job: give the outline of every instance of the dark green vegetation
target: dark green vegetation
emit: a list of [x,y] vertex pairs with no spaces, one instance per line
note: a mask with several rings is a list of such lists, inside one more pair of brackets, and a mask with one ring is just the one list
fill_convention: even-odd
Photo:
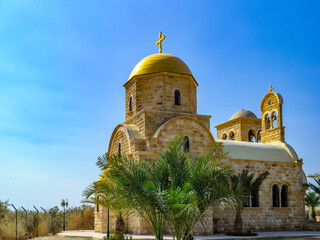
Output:
[[[63,214],[56,205],[45,213],[40,213],[38,214],[34,211],[28,211],[27,214],[23,211],[18,210],[18,225],[17,238],[22,239],[33,238],[37,236],[55,235],[57,233],[62,231],[62,219]],[[93,207],[86,205],[82,205],[82,207],[67,208],[66,213],[66,230],[93,229]],[[11,210],[9,202],[7,201],[4,202],[0,201],[0,240],[10,240],[16,238],[16,217],[15,212]]]
[[[115,212],[119,223],[123,220],[123,216],[132,212],[144,218],[151,228],[157,240],[163,240],[164,224],[169,227],[175,239],[180,240],[193,239],[190,233],[196,224],[206,225],[203,216],[205,211],[212,207],[217,208],[223,205],[228,204],[236,210],[240,209],[240,214],[243,205],[259,187],[269,173],[264,173],[253,181],[254,175],[244,171],[241,175],[235,175],[231,165],[220,163],[225,155],[214,150],[202,155],[192,154],[184,149],[185,139],[180,136],[168,144],[168,148],[156,160],[144,160],[136,161],[125,156],[115,155],[104,155],[98,158],[97,165],[103,172],[99,181],[87,187],[83,194],[85,201],[105,206]],[[117,236],[123,237],[123,227],[115,229]]]
[[[262,183],[267,177],[269,174],[268,170],[259,175],[254,179],[254,177],[255,177],[253,173],[249,173],[247,170],[243,170],[242,172],[237,175],[232,175],[231,178],[233,192],[237,193],[237,189],[240,189],[247,193],[250,197],[248,197],[245,203],[246,204],[250,205],[251,204],[247,204],[254,200],[258,198],[258,192],[260,187]],[[241,214],[242,213],[244,204],[243,199],[236,197],[235,199],[236,201],[232,205],[236,213],[236,215],[234,223],[234,235],[241,236],[242,232],[243,223],[242,219]],[[251,235],[243,235],[246,236],[253,236]]]
[[307,218],[309,218],[311,211],[311,217],[315,222],[316,220],[316,216],[317,216],[316,212],[316,208],[320,206],[320,176],[319,172],[314,174],[307,176],[312,179],[315,183],[308,183],[310,189],[307,193],[305,197],[305,204],[308,208],[309,210],[306,215]]
[[312,219],[316,221],[316,213],[315,209],[320,206],[320,195],[313,191],[308,191],[305,197],[305,202],[306,206],[310,209],[311,213],[311,215]]

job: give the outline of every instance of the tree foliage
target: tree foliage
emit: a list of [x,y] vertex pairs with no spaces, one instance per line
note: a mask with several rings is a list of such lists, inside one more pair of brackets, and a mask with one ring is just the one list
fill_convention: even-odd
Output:
[[[145,219],[154,232],[156,239],[163,239],[164,225],[166,221],[175,239],[189,239],[191,231],[195,224],[200,223],[205,224],[203,217],[204,212],[210,207],[219,205],[223,203],[231,203],[235,198],[234,193],[231,188],[230,180],[233,170],[231,166],[227,164],[220,164],[225,155],[214,150],[204,155],[194,155],[184,149],[185,137],[179,136],[169,143],[168,149],[161,154],[155,161],[142,160],[136,161],[126,156],[112,155],[106,155],[98,158],[97,165],[104,171],[102,177],[99,182],[86,189],[84,193],[85,196],[91,196],[98,193],[103,196],[111,206],[112,197],[116,197],[118,204],[133,210]],[[103,186],[103,191],[95,191]],[[112,196],[115,192],[118,196]]]
[[308,191],[305,197],[305,203],[307,207],[311,210],[311,215],[312,219],[316,221],[316,210],[315,212],[316,207],[320,206],[320,195],[319,195],[314,191]]
[[[248,170],[243,170],[242,172],[238,174],[231,177],[232,184],[232,188],[235,196],[235,200],[232,205],[236,213],[236,215],[234,223],[234,231],[237,232],[242,232],[242,219],[241,214],[243,209],[243,205],[245,204],[248,199],[246,195],[250,198],[259,191],[260,186],[270,173],[266,171],[261,174],[259,174],[255,179],[255,174],[251,172],[250,174]],[[241,194],[242,191],[245,194]]]
[[316,184],[310,183],[309,184],[309,188],[310,188],[319,195],[320,195],[320,173],[316,173],[314,174],[308,175],[308,177],[313,179],[314,180]]

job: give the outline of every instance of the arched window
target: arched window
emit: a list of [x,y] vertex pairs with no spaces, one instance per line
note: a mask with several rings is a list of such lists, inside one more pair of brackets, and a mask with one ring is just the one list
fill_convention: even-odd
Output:
[[277,127],[277,112],[273,112],[275,113],[272,113],[272,126],[273,128]]
[[228,140],[227,134],[224,133],[222,136],[223,141],[224,140]]
[[248,141],[251,142],[255,142],[255,136],[252,130],[249,130],[248,137]]
[[184,151],[186,152],[190,150],[190,142],[188,137],[186,135],[184,138]]
[[118,145],[118,155],[121,156],[121,142],[119,142]]
[[273,203],[273,207],[280,207],[279,194],[279,186],[275,184],[274,186],[273,184],[272,191]]
[[288,207],[289,203],[288,205],[288,187],[287,185],[283,185],[281,189],[281,207]]
[[132,96],[130,96],[129,99],[129,111],[132,111]]
[[257,134],[257,137],[256,142],[260,143],[261,141],[261,136],[260,132],[262,131],[259,130]]
[[181,94],[179,90],[175,90],[174,94],[175,96],[175,105],[181,105]]
[[253,192],[252,195],[251,203],[251,207],[259,207],[259,191],[255,191],[257,192]]
[[266,130],[270,128],[270,118],[268,113],[265,117],[265,128]]
[[235,140],[235,135],[233,131],[232,130],[229,134],[229,140]]

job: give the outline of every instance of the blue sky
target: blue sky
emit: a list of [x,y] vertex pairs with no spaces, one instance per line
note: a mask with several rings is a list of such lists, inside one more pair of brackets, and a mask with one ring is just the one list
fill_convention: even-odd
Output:
[[318,123],[320,98],[320,1],[232,1],[92,1],[66,0],[30,1],[0,1],[0,200],[10,199],[11,203],[31,209],[33,205],[48,208],[59,204],[62,198],[67,198],[72,206],[80,205],[82,190],[90,183],[98,179],[99,171],[95,165],[96,157],[106,151],[111,133],[116,125],[124,121],[124,84],[134,66],[143,58],[158,51],[155,43],[161,30],[166,37],[163,46],[163,51],[178,56],[188,65],[199,84],[198,91],[198,113],[212,115],[211,130],[215,137],[214,126],[227,120],[238,110],[249,109],[260,117],[259,104],[270,84],[284,97],[284,124],[286,128],[286,141],[294,147],[300,157],[304,159],[304,169],[307,174],[320,170],[319,158],[320,132]]

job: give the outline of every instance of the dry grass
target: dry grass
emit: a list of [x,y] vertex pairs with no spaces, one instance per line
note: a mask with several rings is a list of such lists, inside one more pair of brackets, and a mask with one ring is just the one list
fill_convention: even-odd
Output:
[[[55,207],[56,212],[52,213],[41,213],[40,212],[38,216],[35,212],[29,212],[27,219],[24,212],[18,210],[18,233],[17,235],[19,240],[30,238],[34,238],[38,236],[43,236],[54,235],[57,233],[62,231],[63,212],[59,211],[58,207]],[[66,230],[92,230],[94,225],[93,212],[93,207],[85,205],[81,207],[69,208],[66,212]],[[14,240],[16,237],[16,228],[15,213],[10,210],[5,202],[0,202],[0,240]]]
[[67,230],[93,230],[94,228],[94,215],[92,209],[88,207],[87,207],[80,209],[76,209],[76,211],[74,211],[69,215],[66,227]]

